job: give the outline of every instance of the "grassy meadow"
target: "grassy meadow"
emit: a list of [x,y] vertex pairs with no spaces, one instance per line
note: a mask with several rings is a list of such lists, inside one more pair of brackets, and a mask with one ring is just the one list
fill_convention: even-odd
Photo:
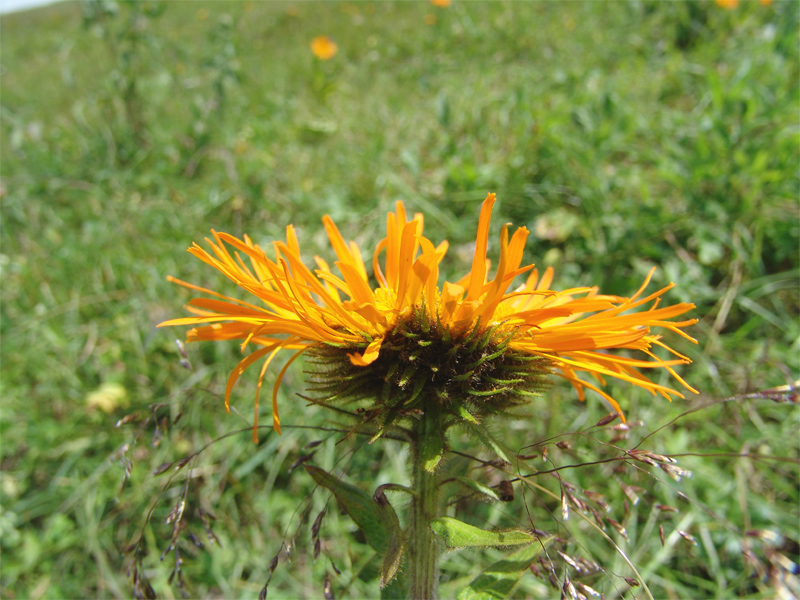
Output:
[[[370,257],[396,199],[424,215],[427,236],[451,242],[443,276],[459,276],[470,267],[481,200],[496,191],[489,256],[504,221],[531,229],[523,263],[555,267],[555,288],[598,285],[603,293],[631,295],[655,265],[654,290],[675,281],[666,301],[696,303],[695,346],[673,335],[666,341],[695,362],[679,372],[701,393],[671,402],[611,381],[608,386],[635,426],[628,432],[591,427],[610,410],[596,394],[581,404],[569,384],[559,381],[506,431],[496,432],[511,449],[536,457],[508,468],[522,474],[591,462],[558,473],[587,499],[603,498],[617,527],[598,528],[590,510],[564,521],[558,479],[535,476],[539,488],[517,484],[513,501],[489,503],[458,490],[447,513],[484,528],[524,526],[559,534],[562,553],[586,561],[579,569],[551,550],[554,583],[527,570],[511,597],[558,598],[567,575],[611,598],[772,598],[800,591],[786,568],[800,556],[800,413],[790,394],[752,396],[757,391],[790,384],[800,374],[800,179],[800,74],[797,2],[743,2],[729,11],[712,2],[454,2],[445,8],[426,2],[69,2],[0,18],[1,386],[0,599],[132,597],[255,598],[267,582],[269,598],[378,597],[378,560],[348,518],[297,463],[305,459],[372,492],[379,483],[407,482],[402,447],[394,440],[373,444],[337,433],[337,420],[303,401],[303,366],[293,365],[280,391],[283,436],[262,427],[258,446],[250,441],[256,369],[236,384],[230,416],[223,409],[224,382],[241,356],[237,342],[188,345],[184,360],[174,342],[184,331],[156,329],[158,322],[181,315],[191,292],[166,281],[167,274],[233,295],[223,277],[185,252],[213,228],[268,245],[294,223],[306,259],[334,257],[319,219],[327,213]],[[442,598],[449,598],[509,549],[450,551],[443,560]],[[674,481],[664,471],[638,463],[600,462],[640,443],[648,450],[674,456],[693,476]],[[466,457],[495,458],[477,440],[454,435],[447,469],[480,469]],[[319,34],[332,37],[339,51],[327,62],[314,57],[308,45]],[[324,507],[319,557],[314,557],[311,525]],[[183,529],[166,523],[183,501]],[[491,485],[509,476],[483,467]],[[270,403],[262,399],[261,423],[270,423]],[[270,390],[280,364],[264,380]]]

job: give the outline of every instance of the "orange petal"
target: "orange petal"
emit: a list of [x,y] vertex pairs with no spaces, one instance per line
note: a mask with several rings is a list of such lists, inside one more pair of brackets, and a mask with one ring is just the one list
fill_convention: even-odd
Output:
[[368,346],[363,354],[358,353],[348,354],[352,364],[356,366],[367,366],[374,362],[378,358],[380,349],[384,338],[375,338]]
[[488,233],[492,209],[497,196],[493,193],[489,193],[483,203],[481,208],[475,249],[466,300],[474,300],[479,297],[483,286],[486,274],[486,254],[488,242]]

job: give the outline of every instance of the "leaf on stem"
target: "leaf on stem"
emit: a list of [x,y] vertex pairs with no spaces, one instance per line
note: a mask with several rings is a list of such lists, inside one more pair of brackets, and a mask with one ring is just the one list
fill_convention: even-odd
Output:
[[387,522],[387,511],[372,499],[371,495],[350,484],[344,482],[323,470],[311,465],[304,465],[304,467],[317,484],[331,491],[347,513],[356,524],[364,533],[368,543],[373,549],[382,554],[386,553],[389,544],[390,532],[390,526]]
[[484,530],[450,517],[442,517],[431,520],[431,527],[435,534],[441,538],[448,549],[471,547],[500,547],[535,543],[539,538],[530,531],[522,529],[507,529],[491,531]]
[[554,540],[553,535],[545,538],[540,538],[535,542],[510,554],[505,558],[493,564],[476,577],[472,582],[458,594],[457,600],[489,600],[506,598],[510,596],[523,574],[533,563],[540,554]]

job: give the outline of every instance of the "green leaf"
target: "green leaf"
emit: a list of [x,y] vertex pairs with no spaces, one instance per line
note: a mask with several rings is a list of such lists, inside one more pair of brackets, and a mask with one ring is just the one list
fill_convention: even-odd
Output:
[[552,541],[555,537],[551,536],[546,538],[540,538],[537,542],[515,551],[503,559],[493,564],[480,574],[465,588],[458,595],[456,600],[492,600],[508,598],[519,581],[523,573]]
[[382,589],[388,586],[395,578],[401,565],[405,547],[402,535],[391,535],[388,542],[388,546],[384,558],[381,570],[380,587]]
[[538,539],[534,534],[522,529],[513,529],[489,531],[478,528],[447,516],[431,520],[431,527],[435,534],[443,539],[448,549],[471,547],[497,547],[530,544]]
[[347,513],[364,533],[368,543],[373,549],[382,554],[386,553],[389,544],[390,532],[390,527],[387,522],[387,513],[384,507],[379,506],[369,494],[352,485],[342,481],[321,469],[310,465],[303,465],[317,484],[331,491]]
[[379,508],[383,522],[388,526],[389,534],[386,551],[381,569],[380,588],[383,589],[390,585],[395,578],[400,568],[405,548],[405,538],[397,515],[394,509],[388,501],[381,485],[373,496]]
[[492,500],[499,500],[499,497],[495,491],[481,483],[469,478],[459,476],[454,478],[457,481],[477,492],[478,492],[486,496]]
[[467,426],[468,430],[474,433],[486,447],[496,454],[499,458],[508,463],[512,462],[508,455],[514,455],[502,446],[503,445],[494,438],[482,424],[468,424]]
[[479,423],[475,416],[471,414],[465,406],[459,402],[453,401],[452,407],[459,416],[465,420],[473,424],[478,425]]

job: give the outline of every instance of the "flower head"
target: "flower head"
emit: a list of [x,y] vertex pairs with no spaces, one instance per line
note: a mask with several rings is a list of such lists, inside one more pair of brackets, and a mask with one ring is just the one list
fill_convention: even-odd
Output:
[[338,45],[329,37],[324,35],[313,38],[310,44],[311,50],[315,57],[321,60],[326,61],[334,57],[338,51]]
[[[470,420],[518,404],[540,389],[551,371],[569,381],[583,400],[585,388],[596,391],[621,415],[619,404],[602,388],[607,377],[622,380],[668,398],[682,393],[648,379],[641,371],[663,367],[684,387],[695,392],[673,369],[691,361],[666,346],[652,329],[666,329],[693,341],[682,329],[697,320],[670,321],[695,307],[689,303],[661,307],[658,300],[672,285],[644,296],[653,271],[631,298],[598,294],[597,288],[585,287],[556,291],[550,288],[554,272],[549,268],[540,274],[533,265],[521,266],[528,231],[523,226],[510,235],[506,224],[501,228],[499,263],[491,277],[487,257],[489,223],[496,195],[490,193],[481,207],[472,270],[459,280],[438,285],[440,264],[448,248],[447,241],[436,245],[423,235],[423,215],[408,216],[401,201],[387,216],[386,236],[376,246],[370,266],[376,283],[372,284],[357,244],[346,242],[328,215],[322,220],[337,259],[333,269],[319,256],[313,271],[300,260],[300,246],[293,226],[287,226],[286,242],[273,242],[274,259],[246,236],[242,240],[217,231],[207,240],[211,253],[194,243],[189,252],[220,271],[257,300],[246,302],[170,278],[181,285],[214,296],[193,299],[187,307],[194,316],[170,320],[160,325],[196,325],[187,334],[187,341],[242,339],[242,351],[251,343],[259,348],[244,358],[230,375],[224,396],[227,408],[234,383],[249,366],[263,359],[256,395],[256,419],[261,382],[270,363],[281,350],[293,351],[273,387],[273,425],[280,432],[277,392],[287,367],[305,351],[318,366],[311,385],[327,398],[323,403],[368,399],[373,403],[363,414],[380,413],[380,430],[394,420],[437,404],[458,417]],[[668,350],[674,357],[665,361],[653,352],[655,346]],[[616,349],[636,351],[642,358],[608,353]],[[523,284],[511,288],[515,278],[528,274]]]

